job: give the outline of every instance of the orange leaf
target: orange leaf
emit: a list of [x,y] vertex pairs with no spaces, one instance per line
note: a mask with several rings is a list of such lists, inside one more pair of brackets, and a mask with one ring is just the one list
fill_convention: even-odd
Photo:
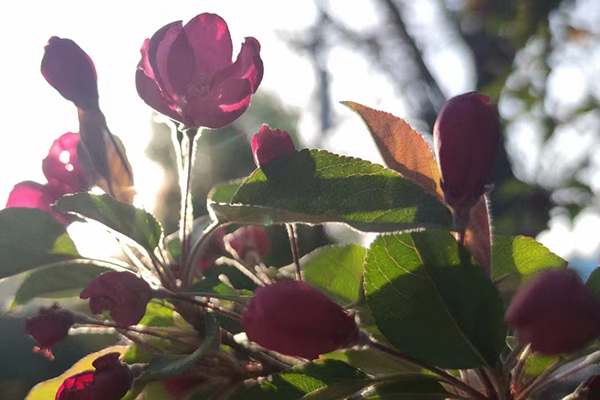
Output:
[[89,171],[93,171],[95,183],[107,193],[117,200],[131,204],[135,193],[132,170],[125,153],[125,148],[119,139],[108,130],[105,118],[100,110],[90,110],[86,111],[79,109],[80,135],[81,139],[78,154]]
[[443,201],[443,195],[440,185],[441,178],[436,160],[428,144],[418,132],[411,128],[409,124],[402,119],[386,112],[376,110],[354,102],[347,101],[342,103],[360,115],[367,126],[387,166],[424,188],[427,192]]

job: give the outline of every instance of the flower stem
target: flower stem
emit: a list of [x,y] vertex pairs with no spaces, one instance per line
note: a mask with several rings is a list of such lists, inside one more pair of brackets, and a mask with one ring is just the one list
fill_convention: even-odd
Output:
[[181,152],[183,168],[180,178],[181,197],[182,201],[181,205],[180,218],[181,265],[185,266],[187,262],[190,252],[190,241],[189,237],[192,230],[193,213],[191,187],[191,174],[195,156],[195,139],[198,132],[198,128],[189,128],[184,131],[181,143]]
[[177,300],[193,304],[198,305],[205,308],[209,308],[215,311],[229,316],[236,319],[240,319],[241,317],[239,314],[216,305],[209,302],[198,300],[194,297],[189,295],[184,295],[179,293],[175,293],[165,290],[160,289],[155,292],[162,298],[168,298]]
[[183,269],[183,288],[188,287],[193,282],[194,275],[196,268],[195,268],[199,255],[213,232],[222,225],[217,221],[213,221],[203,232],[200,238],[194,244],[190,251],[188,255],[187,262],[181,264]]
[[297,239],[297,235],[296,230],[294,224],[286,224],[288,234],[294,263],[296,267],[296,277],[297,281],[302,281],[302,277],[301,270],[298,253]]
[[488,397],[487,397],[469,385],[440,369],[436,367],[430,366],[412,357],[395,350],[382,345],[374,341],[370,338],[366,337],[367,342],[365,343],[372,347],[389,355],[396,357],[414,365],[432,372],[439,376],[444,382],[458,389],[463,391],[476,400],[488,400]]

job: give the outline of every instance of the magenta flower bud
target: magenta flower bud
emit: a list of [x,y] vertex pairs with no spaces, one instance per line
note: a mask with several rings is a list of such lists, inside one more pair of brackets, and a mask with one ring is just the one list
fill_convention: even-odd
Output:
[[487,97],[475,92],[471,92],[447,100],[438,115],[434,128],[434,145],[442,178],[441,185],[446,203],[454,209],[455,213],[464,214],[477,203],[480,197],[484,192],[486,180],[491,171],[497,150],[500,135],[499,124],[495,111],[488,105],[489,101]]
[[581,349],[600,334],[600,302],[591,291],[572,270],[550,270],[541,273],[533,282],[521,290],[513,299],[506,313],[505,318],[516,330],[520,341],[524,343],[530,343],[533,351],[550,355],[573,352]]
[[127,326],[134,325],[140,322],[145,313],[147,304],[153,298],[153,291],[146,281],[129,272],[121,272],[111,271],[102,274],[95,278],[80,294],[80,299],[90,299],[90,308],[93,314],[100,314],[105,310],[109,310],[112,318],[118,325]]
[[242,316],[242,327],[250,340],[268,349],[288,355],[314,359],[323,354],[352,345],[357,341],[359,332],[353,316],[349,315],[343,308],[318,290],[304,283],[295,281],[284,281],[257,289],[254,296],[249,303]]
[[39,343],[39,346],[33,348],[35,352],[39,352],[51,360],[54,359],[51,348],[68,336],[68,331],[75,322],[75,319],[72,313],[55,305],[50,308],[41,308],[36,316],[28,318],[25,322],[25,331]]
[[98,358],[92,363],[95,369],[81,372],[66,379],[59,388],[55,398],[57,400],[119,400],[130,390],[133,385],[134,377],[128,365],[123,363],[119,359],[120,353],[112,352]]
[[41,72],[50,85],[56,89],[62,96],[71,101],[79,108],[85,110],[94,109],[98,109],[98,97],[97,78],[94,64],[90,58],[76,43],[69,39],[63,39],[56,37],[51,37],[45,47],[45,52],[41,66]]
[[234,232],[226,236],[225,239],[229,244],[237,253],[241,259],[252,262],[257,260],[253,259],[251,253],[255,253],[261,260],[266,258],[269,255],[271,247],[271,240],[265,228],[261,226],[246,226],[238,229]]
[[50,185],[57,186],[64,186],[66,192],[71,193],[89,190],[90,186],[88,175],[79,161],[77,153],[77,147],[80,139],[79,134],[69,132],[64,134],[54,141],[49,151],[48,156],[42,161],[42,170]]
[[222,128],[240,117],[250,105],[251,95],[256,92],[263,75],[263,65],[260,55],[260,44],[254,37],[247,37],[235,62],[232,62],[232,43],[227,24],[219,15],[204,13],[195,17],[183,26],[181,20],[171,23],[158,30],[150,39],[145,41],[141,50],[142,57],[136,73],[136,84],[139,96],[151,107],[163,114],[188,126],[215,128]]
[[66,223],[65,218],[59,213],[53,210],[51,206],[67,192],[64,186],[43,185],[32,181],[24,181],[15,185],[9,194],[8,199],[6,204],[6,208],[12,207],[35,208],[52,213],[59,221]]
[[291,138],[287,132],[278,129],[272,130],[266,125],[263,125],[260,130],[252,139],[252,151],[256,165],[260,168],[265,166],[271,163],[280,156],[295,152],[295,147]]

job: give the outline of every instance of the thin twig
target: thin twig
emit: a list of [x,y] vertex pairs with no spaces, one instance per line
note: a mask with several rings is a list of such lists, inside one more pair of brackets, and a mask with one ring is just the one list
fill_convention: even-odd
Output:
[[211,234],[221,226],[223,226],[218,221],[214,221],[206,227],[201,236],[194,244],[190,251],[187,263],[182,263],[183,257],[180,261],[183,269],[183,288],[188,287],[193,281],[193,279],[196,269],[197,260],[202,251],[207,244],[211,236]]
[[302,281],[302,277],[300,263],[298,254],[297,237],[296,230],[294,224],[286,224],[288,234],[294,263],[296,267],[296,277],[297,281]]
[[513,371],[512,381],[512,385],[518,389],[520,389],[520,383],[526,362],[528,358],[531,353],[531,349],[530,345],[527,345],[519,357],[516,365]]
[[265,282],[260,279],[260,278],[254,270],[246,264],[240,259],[233,259],[225,257],[221,257],[216,261],[228,265],[233,266],[259,286],[265,286]]
[[194,296],[184,295],[180,293],[174,293],[164,289],[160,289],[155,291],[156,294],[162,298],[168,298],[189,303],[197,305],[202,307],[211,309],[215,311],[229,316],[236,319],[240,319],[241,315],[229,310],[211,303],[196,299]]

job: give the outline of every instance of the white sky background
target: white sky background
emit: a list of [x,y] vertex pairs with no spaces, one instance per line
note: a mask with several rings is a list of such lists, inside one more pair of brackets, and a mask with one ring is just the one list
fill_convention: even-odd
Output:
[[[151,209],[161,170],[143,155],[150,133],[151,110],[137,95],[134,80],[135,69],[140,58],[139,50],[144,39],[166,24],[176,20],[187,21],[201,12],[215,12],[228,22],[234,45],[234,59],[245,36],[254,36],[260,41],[265,69],[264,79],[259,89],[276,93],[284,105],[301,112],[299,131],[309,145],[317,130],[317,120],[313,112],[315,76],[310,62],[287,47],[279,33],[300,31],[314,21],[317,13],[311,0],[242,0],[120,1],[108,0],[103,2],[77,1],[39,1],[4,2],[0,9],[0,37],[2,52],[0,67],[0,113],[2,136],[0,151],[0,201],[3,206],[13,185],[26,179],[45,183],[40,164],[54,139],[68,131],[78,132],[78,125],[75,107],[59,95],[41,76],[40,67],[44,45],[51,36],[74,39],[94,60],[98,75],[101,107],[107,118],[109,128],[123,140],[134,170],[137,190],[144,205]],[[379,162],[380,158],[365,128],[357,117],[336,102],[343,100],[352,100],[405,117],[406,108],[386,76],[373,71],[368,61],[348,50],[336,49],[329,54],[327,61],[332,79],[332,93],[338,126],[326,145],[335,151]],[[465,55],[459,48],[450,48],[442,43],[424,53],[447,96],[472,90],[473,85],[469,63],[462,60]],[[367,30],[379,20],[370,0],[331,0],[328,7],[354,28]],[[560,229],[553,229],[548,242],[552,250],[563,256],[574,254],[572,245],[565,248],[563,239],[568,237],[573,246],[580,242],[560,224]],[[417,1],[410,6],[418,11],[411,24],[425,28],[436,23],[436,14],[428,1]],[[590,256],[598,247],[597,241],[591,245],[587,228],[582,237],[588,237],[586,255]]]

